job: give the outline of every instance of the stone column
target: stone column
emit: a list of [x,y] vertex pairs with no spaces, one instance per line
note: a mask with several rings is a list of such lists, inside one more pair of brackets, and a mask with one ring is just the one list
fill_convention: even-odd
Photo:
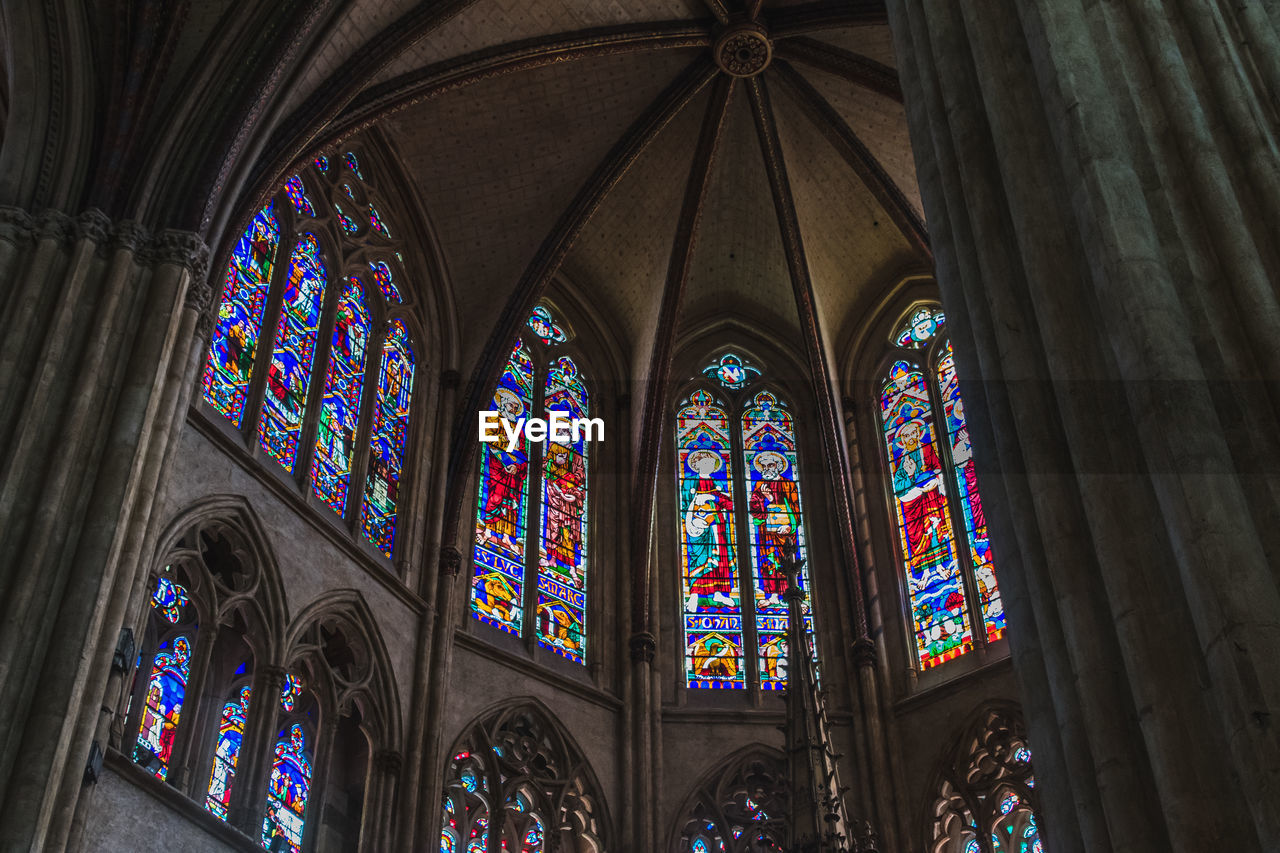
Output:
[[1278,196],[1277,120],[1267,71],[1276,67],[1276,29],[1258,0],[1231,3],[1053,0],[956,4],[888,2],[938,274],[952,329],[1009,620],[1014,662],[1024,689],[1048,847],[1056,850],[1273,850],[1280,846],[1280,744],[1270,721],[1280,709],[1280,594],[1274,567],[1280,506],[1276,447],[1280,325],[1275,288],[1280,268],[1273,237]]
[[383,749],[375,752],[372,758],[370,778],[366,787],[360,836],[360,850],[374,852],[394,849],[394,832],[393,819],[398,781],[402,765],[402,755],[394,750]]
[[0,847],[60,850],[72,821],[125,608],[116,591],[137,581],[137,561],[128,559],[128,544],[141,536],[151,510],[163,456],[176,435],[174,413],[194,379],[183,366],[198,317],[207,315],[211,293],[205,282],[208,252],[198,236],[180,231],[153,236],[132,222],[114,222],[93,209],[75,218],[50,210],[37,216],[11,206],[0,210],[0,301],[6,335],[0,343],[0,437],[6,449],[6,464],[0,477],[0,553],[6,556],[0,605]]
[[281,694],[287,673],[284,667],[265,665],[255,669],[251,692],[250,704],[229,803],[229,822],[252,838],[260,838],[266,810],[266,797],[273,765]]

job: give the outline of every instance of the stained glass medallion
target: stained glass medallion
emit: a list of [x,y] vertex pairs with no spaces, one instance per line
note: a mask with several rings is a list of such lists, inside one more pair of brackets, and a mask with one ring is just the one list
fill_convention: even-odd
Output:
[[677,427],[679,532],[686,672],[688,686],[698,688],[745,688],[741,593],[737,567],[732,468],[732,454],[729,418],[722,404],[706,390],[695,391],[677,414]]
[[219,306],[218,321],[211,336],[210,350],[201,379],[204,400],[239,428],[242,423],[247,392],[256,356],[265,306],[271,282],[273,266],[280,239],[280,226],[273,202],[269,202],[256,215],[233,249],[225,277],[222,300]]
[[[544,447],[543,480],[537,611],[539,639],[542,644],[577,662],[584,662],[587,554],[587,479],[588,459],[586,434],[581,433],[567,443],[548,440]],[[569,419],[589,417],[588,394],[572,358],[562,357],[552,363],[547,374],[543,409],[548,413],[563,412]]]
[[894,343],[898,346],[918,349],[927,346],[945,323],[945,316],[940,307],[935,305],[924,305],[913,309],[907,319],[894,335]]
[[934,442],[937,437],[928,390],[923,373],[909,361],[896,361],[880,394],[882,428],[889,461],[894,508],[903,563],[906,570],[918,659],[924,669],[961,655],[972,647],[973,640],[946,491],[943,467]]
[[[472,587],[472,611],[480,620],[517,635],[521,634],[528,496],[529,454],[526,440],[520,432],[517,444],[510,451],[506,441],[486,443],[482,449],[480,484],[477,500],[473,557],[475,572]],[[514,431],[516,420],[529,416],[533,399],[534,364],[528,348],[517,340],[489,407]]]
[[384,343],[378,374],[377,399],[374,407],[370,438],[369,472],[367,476],[361,523],[364,536],[389,558],[393,553],[405,450],[411,407],[415,358],[408,332],[400,319],[390,323]]
[[[748,492],[748,510],[752,568],[755,587],[755,604],[760,683],[763,690],[784,688],[787,680],[787,636],[789,621],[788,608],[784,596],[788,583],[783,561],[793,555],[802,559],[806,557],[800,493],[794,422],[786,406],[769,391],[760,391],[742,415],[743,464]],[[803,605],[807,635],[812,636],[813,627],[808,598],[808,569],[802,565],[799,582],[806,595]]]
[[348,216],[339,204],[334,203],[333,207],[339,222],[343,230],[348,234],[354,235],[358,232],[359,227],[355,221]]
[[534,307],[527,321],[527,325],[541,341],[545,345],[551,345],[559,343],[564,343],[567,339],[567,334],[564,328],[555,321],[549,309],[541,305]]
[[364,179],[357,156],[354,152],[348,151],[343,154],[345,164],[356,176],[362,180]]
[[709,378],[719,382],[723,386],[732,390],[736,390],[742,388],[761,375],[760,370],[740,356],[733,353],[726,353],[702,369],[702,373]]
[[306,403],[326,283],[326,269],[316,236],[305,232],[297,242],[290,263],[288,278],[284,286],[280,315],[275,336],[275,348],[269,368],[266,392],[258,430],[260,444],[270,457],[292,472],[297,457],[298,441]]
[[371,226],[381,235],[389,239],[391,238],[391,233],[386,225],[383,221],[374,205],[370,204],[369,209],[369,217]]
[[289,712],[295,710],[298,699],[301,697],[303,686],[301,679],[292,673],[287,673],[281,691],[281,698],[280,705],[282,711]]
[[315,158],[314,163],[317,169],[323,172],[327,172],[329,168],[329,161],[327,156],[323,155],[320,155]]

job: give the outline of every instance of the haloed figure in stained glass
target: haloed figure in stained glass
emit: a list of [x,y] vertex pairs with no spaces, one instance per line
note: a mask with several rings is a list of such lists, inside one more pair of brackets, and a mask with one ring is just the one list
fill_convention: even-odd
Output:
[[[483,519],[486,525],[484,535],[490,539],[500,539],[503,547],[518,555],[522,555],[524,550],[523,534],[520,505],[528,472],[528,456],[521,437],[520,444],[512,451],[507,451],[505,442],[495,442],[487,446],[492,454],[490,488],[483,511]],[[495,395],[504,436],[507,429],[514,430],[517,421],[525,416],[524,403],[515,393],[500,387]]]
[[699,476],[689,491],[684,513],[685,532],[687,536],[689,590],[688,611],[715,609],[717,605],[733,608],[737,605],[737,581],[734,563],[729,517],[733,511],[732,499],[721,490],[712,475],[723,465],[719,454],[710,450],[699,450],[689,454],[687,465]]

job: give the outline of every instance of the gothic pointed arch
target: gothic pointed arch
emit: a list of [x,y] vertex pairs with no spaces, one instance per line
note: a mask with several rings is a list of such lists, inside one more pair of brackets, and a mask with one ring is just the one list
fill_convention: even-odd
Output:
[[786,758],[779,750],[758,743],[740,749],[703,774],[685,798],[667,843],[668,853],[760,853],[785,850],[788,823],[787,803],[789,794],[786,778]]
[[1044,853],[1036,811],[1039,801],[1027,731],[1019,708],[1011,703],[990,703],[973,712],[938,767],[924,826],[927,853]]
[[527,696],[498,704],[481,713],[459,736],[446,756],[440,850],[467,853],[499,849],[529,853],[605,853],[613,844],[607,808],[598,781],[574,739],[545,704]]

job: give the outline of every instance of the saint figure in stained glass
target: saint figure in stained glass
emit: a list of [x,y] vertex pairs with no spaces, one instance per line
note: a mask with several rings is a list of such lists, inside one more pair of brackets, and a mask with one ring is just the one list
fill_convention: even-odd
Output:
[[224,280],[223,296],[219,307],[218,320],[211,337],[210,350],[201,381],[204,399],[238,428],[242,422],[247,391],[253,369],[274,262],[280,238],[280,227],[273,202],[269,202],[255,217],[234,247]]
[[161,779],[166,779],[175,735],[181,714],[189,673],[191,647],[187,637],[180,636],[161,644],[155,656],[146,692],[139,735],[133,759]]
[[564,343],[567,339],[567,334],[563,327],[555,321],[549,309],[541,305],[534,307],[527,321],[527,325],[541,341],[545,345]]
[[[573,660],[583,662],[586,593],[587,471],[587,445],[585,433],[580,432],[568,442],[547,441],[544,452],[542,510],[539,562],[538,607],[539,638],[543,644]],[[574,362],[563,356],[551,365],[547,375],[544,406],[547,413],[562,412],[570,419],[588,417],[588,395]]]
[[270,851],[280,850],[296,853],[301,851],[307,801],[309,797],[312,769],[306,735],[301,725],[295,723],[281,733],[275,748],[275,758],[268,786],[267,809],[262,831],[263,845]]
[[404,466],[404,453],[412,402],[414,355],[408,332],[400,320],[395,320],[389,326],[380,363],[377,400],[374,408],[368,473],[362,517],[364,536],[389,558],[393,553],[401,477]]
[[312,487],[315,494],[340,516],[345,514],[358,422],[365,369],[366,349],[369,333],[369,322],[363,287],[359,279],[352,276],[344,289],[338,304],[331,340],[312,471]]
[[908,361],[897,361],[881,391],[881,417],[890,466],[891,481],[901,549],[908,579],[919,661],[926,669],[963,653],[971,647],[972,639],[962,579],[948,505],[942,464],[935,447],[935,428],[928,390],[922,373]]
[[275,346],[268,372],[266,393],[259,425],[259,441],[265,452],[291,472],[297,459],[298,441],[305,408],[326,284],[326,269],[316,236],[308,233],[300,237],[292,254],[288,278],[284,286],[280,315],[275,334]]
[[228,816],[231,789],[243,740],[251,693],[249,685],[240,688],[234,700],[224,705],[219,722],[218,737],[210,780],[206,795],[205,808],[225,822]]
[[678,413],[676,435],[679,462],[678,493],[679,500],[686,671],[689,687],[745,687],[742,644],[742,611],[736,559],[731,453],[728,415],[707,390],[695,392]]
[[[527,441],[521,431],[516,444],[510,451],[506,440],[486,443],[482,454],[480,484],[477,501],[475,545],[473,551],[475,573],[472,589],[472,608],[477,617],[506,631],[521,634],[529,465]],[[505,424],[499,435],[506,436],[508,428],[514,432],[517,421],[528,416],[532,406],[534,367],[530,352],[523,343],[517,341],[490,405]]]

